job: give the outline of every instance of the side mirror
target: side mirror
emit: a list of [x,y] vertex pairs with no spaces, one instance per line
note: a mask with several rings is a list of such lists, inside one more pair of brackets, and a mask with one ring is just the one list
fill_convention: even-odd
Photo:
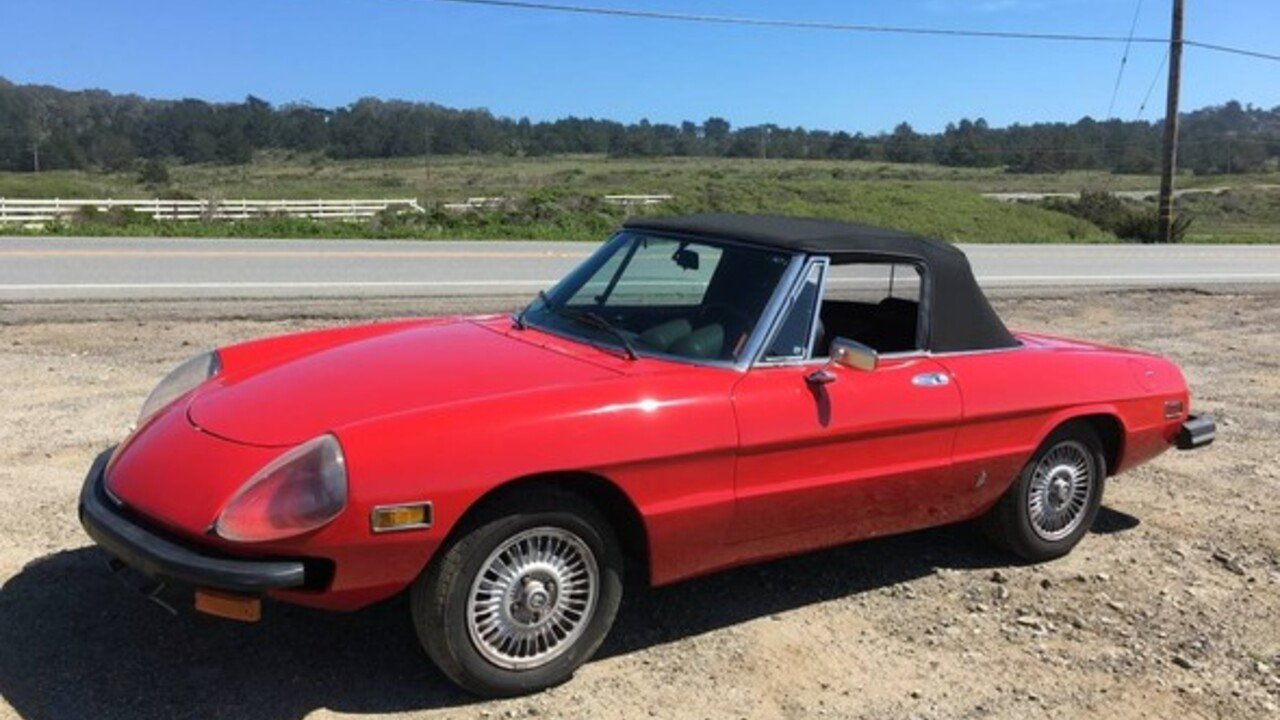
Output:
[[830,345],[830,359],[833,364],[864,371],[872,371],[878,366],[878,354],[876,350],[864,344],[842,337],[836,337]]

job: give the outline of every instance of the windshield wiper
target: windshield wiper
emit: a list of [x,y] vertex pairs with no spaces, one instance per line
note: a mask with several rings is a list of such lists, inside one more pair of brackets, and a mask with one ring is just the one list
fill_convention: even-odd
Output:
[[[633,361],[638,359],[638,355],[632,342],[623,331],[601,316],[592,312],[574,310],[566,307],[554,305],[545,291],[540,290],[538,296],[543,302],[546,309],[553,313],[574,321],[583,324],[608,332],[620,341],[628,359]],[[517,322],[523,325],[523,312]]]
[[633,344],[623,331],[601,316],[587,311],[568,311],[566,316],[605,331],[616,337],[622,344],[629,359],[634,361],[639,357]]

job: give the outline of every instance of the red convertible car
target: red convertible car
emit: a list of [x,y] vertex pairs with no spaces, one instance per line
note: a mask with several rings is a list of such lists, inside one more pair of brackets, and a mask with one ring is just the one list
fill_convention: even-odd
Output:
[[85,530],[122,567],[194,590],[196,608],[229,618],[258,619],[261,596],[325,609],[353,610],[408,590],[420,643],[448,678],[485,696],[524,693],[565,681],[600,646],[615,619],[627,566],[656,586],[731,566],[876,536],[976,519],[995,541],[1026,560],[1045,560],[1065,554],[1084,536],[1097,513],[1106,479],[1174,447],[1193,448],[1213,441],[1213,421],[1189,414],[1188,390],[1177,366],[1153,355],[1045,335],[1009,332],[981,293],[963,253],[946,243],[879,229],[813,219],[702,215],[631,220],[584,263],[517,315],[420,319],[302,333],[230,346],[190,359],[165,378],[146,401],[134,433],[93,462],[78,507]]

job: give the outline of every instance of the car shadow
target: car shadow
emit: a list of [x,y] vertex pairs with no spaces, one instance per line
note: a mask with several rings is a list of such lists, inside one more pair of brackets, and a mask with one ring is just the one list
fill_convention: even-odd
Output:
[[[174,616],[119,583],[106,568],[106,555],[93,547],[53,553],[34,561],[0,587],[0,695],[26,720],[63,720],[69,718],[253,718],[293,720],[320,708],[359,714],[459,707],[479,701],[453,687],[424,657],[414,636],[403,597],[350,614],[336,614],[268,603],[261,623],[249,625],[208,618],[184,609]],[[925,577],[941,569],[977,569],[1009,566],[1011,557],[995,551],[967,526],[954,526],[866,542],[723,572],[657,590],[638,588],[630,592],[601,656],[615,656],[709,632],[741,622]],[[1137,518],[1104,508],[1093,531],[1118,532],[1136,526]]]
[[1134,516],[1105,506],[1101,506],[1090,529],[1091,533],[1104,535],[1127,531],[1136,527],[1140,524],[1140,520]]

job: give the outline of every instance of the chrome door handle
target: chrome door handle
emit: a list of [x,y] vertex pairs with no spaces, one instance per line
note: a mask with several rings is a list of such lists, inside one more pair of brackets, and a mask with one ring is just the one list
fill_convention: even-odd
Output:
[[916,375],[912,379],[913,385],[920,387],[936,387],[948,385],[950,381],[949,375],[942,372],[930,372]]

